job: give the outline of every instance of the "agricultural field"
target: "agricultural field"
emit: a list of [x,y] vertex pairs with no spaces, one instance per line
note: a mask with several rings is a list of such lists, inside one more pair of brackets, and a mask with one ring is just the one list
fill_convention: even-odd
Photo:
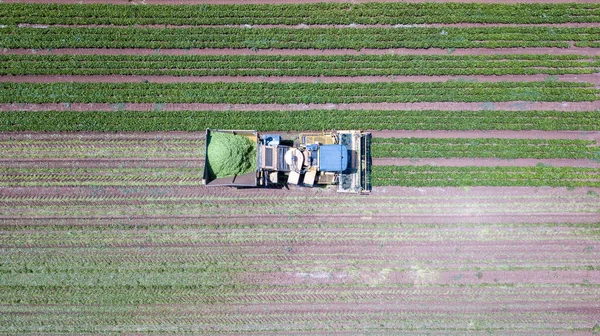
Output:
[[[0,0],[0,334],[303,334],[600,335],[600,5],[596,1],[524,0],[521,4],[511,0],[441,2],[253,0],[236,5],[237,0],[90,0]],[[355,129],[372,131],[372,191],[369,195],[337,194],[334,189],[296,187],[241,189],[202,186],[207,127],[279,133],[291,139],[301,132]]]

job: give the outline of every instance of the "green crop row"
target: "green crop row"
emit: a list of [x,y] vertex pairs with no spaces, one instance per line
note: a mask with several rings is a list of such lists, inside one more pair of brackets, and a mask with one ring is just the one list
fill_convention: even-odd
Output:
[[306,29],[284,28],[238,28],[230,27],[208,28],[99,28],[65,27],[32,28],[6,27],[1,30],[0,48],[138,48],[245,48],[258,49],[281,48],[316,49],[409,48],[493,48],[520,47],[555,47],[568,48],[573,40],[577,46],[581,43],[596,43],[600,37],[600,28],[510,27],[462,28],[316,28]]
[[97,24],[120,25],[151,24],[196,25],[251,24],[399,24],[450,23],[468,22],[473,23],[554,23],[577,22],[600,22],[600,4],[510,4],[444,3],[316,3],[318,4],[256,5],[163,5],[141,6],[120,6],[100,4],[74,5],[42,4],[3,4],[0,8],[0,24],[36,23],[41,24]]
[[481,82],[447,81],[448,82],[406,83],[388,82],[366,83],[260,83],[111,83],[0,83],[0,103],[213,103],[246,104],[274,103],[281,104],[317,103],[442,102],[490,102],[513,101],[598,101],[598,90],[589,83],[565,82]]
[[374,166],[372,172],[372,180],[373,186],[388,186],[392,185],[399,186],[424,187],[504,186],[590,187],[600,187],[600,171],[595,168],[561,167],[544,167],[540,166],[532,167],[450,167],[428,166]]
[[82,131],[105,132],[192,131],[202,131],[207,128],[226,129],[255,129],[261,131],[293,131],[335,129],[403,130],[539,130],[547,131],[560,130],[587,131],[600,131],[600,111],[578,112],[546,111],[495,111],[491,110],[473,111],[390,111],[338,110],[276,111],[261,111],[257,112],[235,111],[117,111],[107,112],[89,111],[85,112],[73,111],[16,111],[12,112],[0,111],[0,131],[5,132],[25,131],[46,132],[71,132]]
[[373,148],[372,153],[373,157],[425,158],[455,158],[459,157],[470,158],[498,158],[505,159],[528,158],[544,159],[557,158],[584,159],[600,159],[600,149],[595,141],[561,139],[557,140],[485,138],[468,139],[462,138],[455,139],[443,138],[373,138]]
[[188,76],[354,76],[381,75],[480,75],[587,74],[600,72],[600,59],[577,55],[488,55],[484,56],[422,55],[353,55],[319,56],[221,55],[188,55],[184,56],[162,55],[22,55],[8,54],[0,56],[0,75],[165,75]]

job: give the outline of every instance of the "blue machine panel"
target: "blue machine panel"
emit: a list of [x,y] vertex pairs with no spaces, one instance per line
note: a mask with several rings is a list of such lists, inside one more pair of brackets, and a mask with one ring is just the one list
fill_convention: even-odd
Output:
[[261,137],[264,142],[264,145],[269,146],[273,146],[275,147],[279,145],[281,141],[281,136],[277,134],[265,134],[261,136]]
[[335,145],[323,145],[319,147],[319,170],[323,171],[336,172],[342,171],[346,170],[348,163],[348,150],[346,146],[337,144]]

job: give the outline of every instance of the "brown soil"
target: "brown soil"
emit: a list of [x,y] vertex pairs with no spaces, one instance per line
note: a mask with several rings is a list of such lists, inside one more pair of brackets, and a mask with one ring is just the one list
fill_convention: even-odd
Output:
[[206,136],[204,132],[192,132],[171,131],[167,132],[127,132],[113,133],[91,132],[61,133],[14,132],[0,132],[0,140],[6,141],[13,140],[21,141],[26,140],[40,141],[41,143],[52,142],[63,140],[84,140],[101,141],[124,140],[142,140],[146,139],[159,140],[177,140],[181,139],[196,140],[202,139]]
[[38,167],[51,168],[70,168],[74,167],[81,168],[108,168],[112,167],[125,168],[196,168],[201,171],[204,166],[204,157],[200,158],[172,158],[160,159],[154,158],[150,159],[142,158],[127,158],[109,159],[105,158],[99,159],[94,158],[90,159],[0,159],[0,168],[34,168]]
[[392,130],[388,131],[372,131],[374,137],[388,138],[393,137],[406,137],[429,138],[496,138],[519,139],[565,139],[596,140],[600,145],[600,132],[572,131],[498,131],[494,130],[490,131],[444,131],[440,130],[434,131],[415,131]]
[[[0,76],[0,82],[34,82],[39,83],[62,82],[109,82],[113,83],[130,82],[142,82],[146,81],[158,83],[193,82],[209,83],[222,82],[238,82],[251,83],[258,82],[281,83],[310,83],[314,82],[333,83],[362,83],[385,82],[440,82],[454,80],[461,80],[485,82],[513,81],[517,82],[526,81],[542,81],[548,79],[549,75],[513,75],[491,76],[367,76],[356,77],[336,76],[323,76],[319,77],[307,76],[284,76],[280,77],[276,76],[267,77],[263,76],[181,76],[159,75],[91,75],[87,76],[81,75],[19,75],[15,76]],[[563,75],[553,76],[556,80],[570,82],[583,82],[592,83],[600,88],[600,73],[593,74]]]
[[4,54],[50,54],[89,55],[95,54],[102,55],[184,55],[356,55],[365,54],[382,55],[392,53],[402,55],[486,55],[509,54],[555,54],[559,55],[570,54],[589,56],[600,56],[600,48],[585,48],[572,47],[568,48],[502,48],[498,49],[486,48],[450,49],[431,48],[427,49],[408,49],[404,48],[386,49],[363,49],[359,50],[349,49],[327,49],[323,50],[311,49],[263,49],[259,50],[245,49],[151,49],[133,48],[111,49],[82,48],[44,49],[4,49],[0,50]]
[[436,166],[521,166],[529,166],[546,165],[554,167],[577,167],[600,168],[600,161],[596,161],[585,159],[499,159],[477,158],[452,158],[448,159],[440,158],[413,159],[409,158],[373,158],[373,165],[423,166],[425,165]]

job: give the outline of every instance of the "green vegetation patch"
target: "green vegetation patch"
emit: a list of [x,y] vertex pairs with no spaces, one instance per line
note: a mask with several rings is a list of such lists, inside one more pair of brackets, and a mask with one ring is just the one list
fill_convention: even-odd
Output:
[[200,5],[168,5],[134,6],[98,4],[88,4],[84,6],[73,4],[3,4],[0,8],[1,24],[35,23],[40,24],[96,24],[119,25],[153,24],[190,25],[258,24],[404,24],[445,23],[537,23],[600,22],[600,5],[589,3],[542,4],[430,3],[346,3],[270,4]]
[[600,187],[600,171],[595,168],[565,167],[548,167],[544,166],[526,167],[505,167],[501,166],[489,167],[469,166],[465,167],[427,166],[374,166],[372,172],[373,186],[388,186],[437,187],[491,186],[533,186],[540,187],[544,186],[551,187]]
[[144,55],[53,55],[29,54],[25,55],[8,54],[0,56],[0,75],[163,75],[186,76],[369,76],[452,75],[456,76],[469,75],[523,75],[546,74],[550,75],[573,74],[590,74],[600,71],[600,59],[582,55],[521,54],[509,55],[314,55]]
[[246,174],[256,170],[256,161],[257,151],[256,144],[248,138],[244,136],[221,132],[212,132],[208,138],[207,157],[207,168],[210,179],[226,177]]
[[203,131],[207,128],[224,129],[254,129],[260,131],[319,131],[325,129],[403,130],[545,130],[600,131],[600,111],[565,112],[561,111],[505,111],[501,110],[463,111],[448,111],[426,110],[422,111],[307,110],[305,111],[258,111],[254,113],[243,111],[112,111],[108,112],[94,111],[0,111],[0,131],[6,132],[23,131],[50,132],[74,132],[78,131],[111,132],[192,131]]
[[191,28],[149,28],[129,27],[125,28],[105,27],[54,27],[42,28],[8,26],[2,29],[3,37],[0,41],[0,48],[33,48],[37,49],[58,48],[139,48],[164,49],[169,48],[184,49],[189,48],[298,49],[355,49],[372,48],[377,49],[400,48],[422,49],[431,48],[483,48],[550,47],[569,48],[572,42],[579,46],[596,43],[600,28],[508,27],[458,28],[454,27],[434,28],[427,27],[369,28],[312,28],[308,29],[288,28],[197,27]]
[[593,101],[598,100],[600,91],[591,83],[543,81],[533,82],[481,82],[447,81],[445,82],[393,82],[359,83],[229,83],[222,82],[208,83],[79,83],[72,82],[58,83],[22,83],[0,82],[0,103],[215,103],[238,104],[299,104],[322,103],[441,102],[480,102],[535,101],[562,102]]
[[456,139],[450,138],[373,138],[373,157],[425,158],[495,158],[506,159],[529,158],[546,159],[557,158],[580,159],[592,159],[596,157],[598,149],[596,140],[542,139],[513,139],[491,138],[475,138],[471,139],[461,138]]

